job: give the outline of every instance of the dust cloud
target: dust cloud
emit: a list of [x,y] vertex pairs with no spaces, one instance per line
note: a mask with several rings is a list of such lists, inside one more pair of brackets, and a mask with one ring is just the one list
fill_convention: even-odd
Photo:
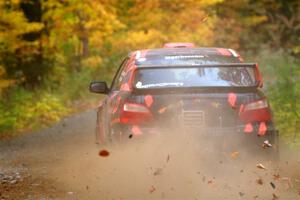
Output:
[[[277,199],[296,199],[300,197],[295,191],[299,175],[300,163],[293,163],[293,173],[286,162],[282,163],[276,162],[266,156],[261,156],[242,145],[237,145],[238,139],[229,138],[223,137],[207,137],[202,133],[179,133],[174,131],[169,133],[152,135],[148,137],[133,137],[124,144],[109,146],[104,148],[111,154],[107,157],[100,157],[97,152],[103,147],[94,147],[90,144],[81,145],[78,149],[67,156],[63,162],[56,166],[52,173],[54,177],[65,185],[67,190],[76,191],[77,199]],[[265,150],[259,145],[260,151]],[[259,163],[264,169],[258,168]],[[298,178],[290,179],[291,175]]]
[[[5,144],[0,144],[1,154],[1,164],[7,163],[6,168],[12,168],[12,164],[26,166],[28,171],[35,180],[34,184],[39,184],[42,189],[42,195],[47,199],[93,200],[100,199],[223,199],[264,199],[300,199],[300,163],[299,150],[288,150],[281,145],[281,162],[274,162],[269,155],[265,155],[264,152],[270,150],[261,148],[262,143],[253,143],[241,134],[213,135],[209,133],[195,132],[197,133],[180,132],[176,127],[167,133],[160,133],[147,135],[128,137],[124,143],[111,145],[103,147],[94,144],[95,111],[91,111],[68,118],[51,128]],[[20,187],[15,192],[13,186],[9,192],[20,193]],[[101,149],[109,152],[99,155]],[[50,191],[46,188],[57,188]],[[29,190],[27,186],[21,190]],[[28,193],[32,193],[34,185],[31,189]]]

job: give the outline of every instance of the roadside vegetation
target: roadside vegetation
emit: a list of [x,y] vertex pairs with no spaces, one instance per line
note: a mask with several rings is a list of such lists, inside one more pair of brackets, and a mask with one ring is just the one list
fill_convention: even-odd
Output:
[[10,137],[46,126],[58,121],[64,116],[92,105],[96,103],[96,96],[88,93],[88,83],[93,79],[110,81],[123,56],[130,50],[160,47],[166,42],[194,42],[198,46],[218,46],[236,49],[248,60],[258,61],[265,79],[265,87],[273,107],[277,125],[283,138],[293,146],[300,145],[300,125],[300,104],[296,102],[300,99],[300,3],[296,0],[285,1],[279,0],[244,1],[236,0],[171,0],[151,0],[147,1],[139,0],[71,0],[65,1],[55,0],[47,1],[43,0],[37,1],[6,0],[0,2],[0,138]]

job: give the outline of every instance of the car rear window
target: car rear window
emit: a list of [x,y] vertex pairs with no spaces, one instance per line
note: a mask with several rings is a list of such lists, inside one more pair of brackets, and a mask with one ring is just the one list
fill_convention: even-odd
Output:
[[210,67],[190,67],[174,68],[170,67],[154,68],[142,68],[137,70],[135,74],[134,87],[138,89],[159,88],[182,87],[251,87],[256,86],[257,82],[255,78],[255,68],[251,67],[239,67],[235,66],[231,67]]

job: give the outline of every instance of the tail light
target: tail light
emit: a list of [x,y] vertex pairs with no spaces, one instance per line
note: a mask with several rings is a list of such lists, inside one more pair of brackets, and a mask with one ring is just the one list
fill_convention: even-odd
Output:
[[146,123],[152,120],[153,119],[152,115],[150,111],[145,105],[132,103],[124,103],[124,104],[120,113],[120,123],[127,124],[137,124]]
[[262,99],[260,100],[246,104],[240,112],[240,119],[245,122],[255,122],[270,121],[272,118],[270,111],[269,105],[266,99]]

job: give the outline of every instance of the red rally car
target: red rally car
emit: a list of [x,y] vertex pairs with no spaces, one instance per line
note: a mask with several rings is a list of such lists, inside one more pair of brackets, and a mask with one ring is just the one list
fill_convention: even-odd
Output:
[[99,105],[97,113],[97,119],[96,138],[97,142],[102,143],[130,138],[139,135],[147,135],[170,130],[174,126],[176,130],[204,133],[215,135],[219,133],[229,136],[234,134],[245,135],[246,144],[253,140],[261,145],[265,141],[274,145],[278,143],[278,135],[273,123],[271,110],[266,97],[260,89],[263,85],[262,79],[257,63],[245,63],[238,53],[232,49],[220,48],[195,48],[193,43],[167,43],[164,48],[158,49],[139,50],[129,53],[118,69],[110,87],[104,82],[98,81],[91,82],[90,87],[91,92],[106,94],[107,96]]

